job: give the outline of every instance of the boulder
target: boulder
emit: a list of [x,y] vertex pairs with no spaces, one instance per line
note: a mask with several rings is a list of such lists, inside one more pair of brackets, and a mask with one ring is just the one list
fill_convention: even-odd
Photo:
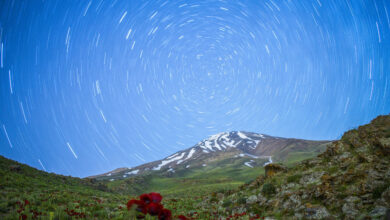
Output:
[[257,197],[257,202],[258,202],[260,206],[264,206],[266,204],[267,200],[266,196],[265,198],[260,192]]
[[283,202],[283,206],[282,204],[283,209],[290,210],[294,210],[301,205],[301,198],[297,195],[296,194],[292,194],[291,196],[286,199],[287,200]]
[[386,156],[390,155],[390,138],[379,138],[381,139],[376,139],[375,142],[374,142],[377,147],[379,147],[380,152],[381,154]]
[[359,212],[356,208],[354,204],[355,203],[345,203],[342,208],[342,212],[347,216],[352,217],[356,217],[359,213]]
[[249,196],[246,201],[247,204],[252,204],[257,202],[257,196],[255,195],[251,195],[253,196]]
[[276,173],[283,172],[287,170],[287,168],[279,164],[274,164],[272,163],[265,166],[265,176],[268,177],[274,176]]
[[371,217],[376,218],[380,218],[385,216],[388,211],[388,208],[381,206],[376,206],[369,214]]
[[304,210],[304,214],[305,218],[310,219],[323,219],[330,218],[331,216],[325,207],[317,205],[306,204],[306,208]]
[[300,184],[306,186],[310,184],[314,184],[317,183],[317,184],[321,183],[321,177],[326,173],[323,171],[319,171],[321,172],[311,172],[308,174],[303,176],[300,180]]

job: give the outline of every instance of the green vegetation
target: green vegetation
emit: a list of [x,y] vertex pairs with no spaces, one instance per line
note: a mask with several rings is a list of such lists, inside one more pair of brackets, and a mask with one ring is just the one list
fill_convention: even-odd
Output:
[[[266,216],[271,216],[278,219],[291,218],[331,218],[342,218],[346,216],[353,218],[381,218],[390,206],[390,180],[388,175],[390,156],[390,116],[380,116],[368,125],[362,126],[346,133],[340,141],[336,141],[329,145],[326,151],[315,157],[317,150],[307,152],[291,151],[283,154],[287,160],[283,161],[288,168],[275,171],[272,175],[265,177],[263,167],[250,168],[244,165],[245,159],[239,157],[207,162],[206,166],[199,166],[186,170],[177,168],[174,173],[151,173],[114,181],[76,178],[46,173],[0,156],[0,219],[38,218],[55,219],[72,219],[76,218],[97,219],[130,219],[132,214],[126,208],[127,203],[142,193],[151,192],[159,192],[165,199],[160,203],[165,208],[173,211],[173,216],[177,217],[182,214],[195,219],[214,219],[222,216],[234,219],[256,219]],[[157,217],[149,216],[145,219],[157,219]]]
[[30,217],[42,213],[38,216],[45,216],[53,219],[58,218],[63,219],[67,217],[66,209],[81,213],[85,213],[88,216],[95,216],[99,218],[106,218],[119,216],[118,209],[118,205],[126,201],[126,197],[110,192],[104,182],[99,182],[92,180],[87,180],[47,173],[2,157],[0,157],[0,217],[2,219],[17,219],[23,215]]
[[319,154],[315,152],[292,152],[288,154],[284,163],[283,164],[287,165],[285,166],[291,167],[304,160],[309,159],[314,157]]
[[[130,199],[147,192],[160,192],[164,197],[163,206],[174,211],[174,215],[184,214],[202,219],[224,214],[217,211],[210,212],[210,210],[198,206],[211,194],[215,195],[212,200],[217,207],[220,200],[216,195],[232,192],[244,184],[252,182],[255,178],[264,173],[264,167],[257,167],[251,168],[244,165],[245,159],[241,158],[228,159],[209,163],[205,167],[201,166],[193,168],[188,171],[178,170],[169,176],[163,175],[143,175],[115,181],[87,179],[83,179],[47,173],[0,156],[0,219],[17,219],[23,215],[31,219],[34,215],[52,219],[69,219],[70,217],[106,219],[122,219],[130,216],[126,208],[126,202]],[[236,201],[226,200],[223,205],[228,206],[234,203],[244,204],[247,198],[243,197]],[[266,161],[258,159],[258,163],[262,164]],[[24,201],[28,201],[28,205],[24,206]],[[151,220],[155,217],[147,217]]]
[[300,178],[301,180],[302,175],[300,174],[297,174],[289,176],[287,178],[287,183],[295,183],[299,182]]
[[[104,219],[108,218],[115,219],[122,219],[129,215],[126,209],[126,202],[131,198],[135,198],[138,194],[155,191],[159,192],[165,197],[164,206],[169,209],[174,210],[174,215],[183,214],[199,218],[207,218],[212,216],[224,215],[218,211],[210,213],[210,210],[197,206],[212,194],[219,194],[233,192],[246,183],[252,182],[255,178],[264,173],[264,167],[251,168],[244,165],[245,159],[241,158],[228,159],[209,163],[205,167],[201,166],[193,168],[189,171],[178,170],[169,176],[159,175],[145,175],[114,181],[99,181],[92,179],[83,179],[47,173],[0,156],[0,187],[1,191],[0,208],[0,219],[16,219],[25,214],[29,218],[33,217],[34,213],[38,216],[44,216],[50,219],[67,219],[71,216]],[[247,198],[243,197],[237,201],[225,200],[224,207],[235,203],[244,204]],[[220,199],[214,195],[213,200],[216,207]],[[19,213],[20,207],[26,199],[28,203]],[[265,160],[257,160],[261,165]]]
[[262,188],[262,193],[265,195],[269,196],[275,193],[276,189],[274,185],[271,183],[265,183]]
[[[212,192],[220,190],[229,190],[234,189],[243,184],[254,180],[259,175],[264,173],[264,167],[257,167],[251,168],[244,165],[245,159],[243,158],[229,158],[229,159],[213,162],[208,163],[207,166],[200,166],[187,170],[179,169],[167,176],[163,172],[143,175],[126,179],[109,182],[107,184],[109,189],[124,194],[136,195],[153,191],[157,191],[167,196],[175,197],[184,193],[192,193],[198,195],[206,195]],[[263,164],[266,160],[258,160],[259,163]],[[130,186],[129,183],[137,183]],[[140,188],[137,186],[143,186]]]

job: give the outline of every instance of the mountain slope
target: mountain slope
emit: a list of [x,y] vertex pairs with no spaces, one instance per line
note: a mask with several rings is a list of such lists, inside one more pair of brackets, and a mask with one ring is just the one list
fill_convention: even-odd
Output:
[[205,208],[212,210],[220,210],[219,215],[238,215],[242,213],[253,216],[257,215],[291,219],[386,219],[390,218],[390,115],[376,117],[371,123],[345,133],[341,139],[332,143],[325,151],[317,157],[303,162],[289,169],[277,164],[270,164],[265,167],[265,175],[259,176],[254,182],[245,185],[236,191],[218,195],[218,199],[212,195],[203,203],[196,207],[200,209]]
[[186,171],[191,172],[192,169],[198,169],[212,163],[219,166],[225,166],[229,164],[227,161],[234,162],[232,161],[240,160],[243,162],[237,166],[246,166],[251,168],[256,167],[261,167],[267,163],[274,161],[284,161],[288,159],[301,161],[301,159],[314,156],[324,150],[329,141],[313,141],[274,137],[268,135],[252,133],[253,132],[232,131],[234,132],[225,132],[213,135],[190,148],[176,153],[169,156],[164,159],[145,164],[132,168],[120,168],[104,174],[88,177],[103,180],[113,180],[124,179],[133,176],[147,174],[169,175],[169,173],[181,173],[184,175]]

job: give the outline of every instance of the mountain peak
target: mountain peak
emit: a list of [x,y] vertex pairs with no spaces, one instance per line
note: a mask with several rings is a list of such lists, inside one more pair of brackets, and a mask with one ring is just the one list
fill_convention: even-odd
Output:
[[261,139],[265,138],[265,135],[250,132],[236,131],[229,132],[223,132],[216,134],[212,135],[208,138],[198,143],[195,147],[201,148],[204,153],[209,153],[210,151],[225,150],[232,147],[236,148],[237,147],[242,147],[255,149],[258,144],[261,140]]
[[274,137],[267,135],[243,131],[230,131],[228,132],[223,132],[211,135],[189,148],[175,153],[163,159],[145,164],[132,168],[122,169],[118,172],[113,171],[100,175],[91,177],[91,178],[108,179],[113,180],[127,178],[131,176],[142,175],[148,173],[160,173],[161,175],[172,174],[179,170],[186,172],[189,170],[213,166],[221,167],[225,163],[234,163],[238,166],[242,166],[251,168],[263,166],[273,161],[273,157],[279,159],[288,156],[289,152],[296,151],[313,151],[324,148],[323,144],[328,142],[307,141],[305,140],[282,138]]

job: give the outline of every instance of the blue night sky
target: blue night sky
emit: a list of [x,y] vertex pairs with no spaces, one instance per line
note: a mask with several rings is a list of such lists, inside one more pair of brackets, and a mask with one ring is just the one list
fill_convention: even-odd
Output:
[[368,122],[378,115],[390,113],[390,1],[386,0],[203,0],[174,1],[166,0],[107,1],[99,0],[1,0],[0,5],[0,37],[1,49],[0,86],[0,154],[4,156],[50,172],[81,177],[105,172],[120,167],[130,167],[162,158],[179,150],[187,148],[215,133],[237,130],[256,132],[276,136],[319,140],[339,138],[343,132]]

